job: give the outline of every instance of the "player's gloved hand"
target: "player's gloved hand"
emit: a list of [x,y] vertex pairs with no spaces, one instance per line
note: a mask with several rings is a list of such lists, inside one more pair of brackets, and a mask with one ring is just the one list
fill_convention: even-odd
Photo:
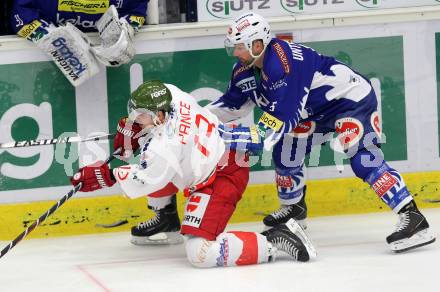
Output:
[[243,152],[248,152],[252,154],[258,154],[263,148],[263,139],[258,133],[255,126],[251,127],[239,127],[227,125],[220,124],[218,129],[220,135],[229,149],[238,151]]
[[83,183],[79,191],[85,192],[89,192],[97,190],[106,187],[110,187],[114,185],[116,181],[113,176],[108,164],[101,161],[99,161],[91,165],[82,168],[70,179],[73,186],[77,186],[79,183]]
[[139,124],[131,122],[126,117],[119,120],[117,128],[117,132],[115,137],[113,146],[115,151],[121,147],[120,155],[123,160],[127,159],[139,148],[139,144],[138,140],[140,135],[138,135],[142,130]]

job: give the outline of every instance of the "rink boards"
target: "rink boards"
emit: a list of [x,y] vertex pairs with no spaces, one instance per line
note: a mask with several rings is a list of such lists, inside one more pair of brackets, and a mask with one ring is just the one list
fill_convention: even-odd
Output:
[[[150,218],[153,214],[146,206],[145,198],[131,200],[120,195],[86,198],[75,198],[70,200],[28,236],[36,238],[41,237],[71,235],[129,230],[132,225]],[[387,207],[367,185],[358,179],[348,178],[316,180],[309,181],[307,200],[310,217],[389,211]],[[274,186],[270,184],[263,184],[259,185],[249,185],[232,218],[230,223],[253,222],[261,221],[264,215],[279,207]],[[3,227],[0,231],[0,240],[11,240],[20,233],[35,220],[55,203],[51,202],[38,202],[0,205],[0,219]],[[438,179],[440,172],[405,174],[404,178],[410,190],[414,195],[419,207],[425,208],[440,207],[440,183]],[[185,198],[179,192],[177,201],[180,219],[182,218]],[[99,225],[110,225],[119,222],[127,222],[122,225],[114,227],[104,227]]]

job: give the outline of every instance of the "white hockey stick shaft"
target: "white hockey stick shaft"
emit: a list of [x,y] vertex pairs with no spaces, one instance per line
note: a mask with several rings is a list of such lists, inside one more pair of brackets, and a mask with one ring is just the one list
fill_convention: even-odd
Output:
[[101,140],[113,138],[116,134],[107,134],[103,135],[93,136],[86,138],[81,138],[80,136],[76,136],[68,137],[47,139],[35,140],[29,140],[10,142],[4,143],[0,143],[0,150],[3,149],[15,148],[35,146],[48,145],[60,144],[71,143],[76,143]]

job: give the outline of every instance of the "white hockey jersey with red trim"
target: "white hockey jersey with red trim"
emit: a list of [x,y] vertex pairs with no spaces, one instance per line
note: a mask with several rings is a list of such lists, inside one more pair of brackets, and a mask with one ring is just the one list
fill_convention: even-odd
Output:
[[144,139],[139,165],[130,165],[122,166],[113,170],[114,176],[127,196],[131,198],[135,198],[153,193],[162,189],[171,182],[180,190],[193,187],[207,180],[214,171],[225,150],[225,145],[217,130],[219,123],[218,118],[208,110],[199,106],[194,98],[173,85],[165,84],[172,93],[172,110],[166,123],[155,128],[151,134]]

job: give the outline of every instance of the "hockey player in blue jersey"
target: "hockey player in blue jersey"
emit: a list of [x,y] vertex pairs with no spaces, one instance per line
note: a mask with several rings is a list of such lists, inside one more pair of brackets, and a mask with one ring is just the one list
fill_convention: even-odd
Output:
[[[386,162],[380,149],[380,132],[376,96],[368,79],[332,57],[322,55],[310,48],[296,43],[290,43],[271,37],[270,27],[266,20],[257,14],[250,12],[239,17],[229,26],[225,42],[226,50],[239,60],[234,66],[229,86],[225,94],[209,105],[210,110],[218,116],[222,122],[229,122],[245,115],[256,105],[264,112],[257,125],[251,128],[243,127],[233,130],[240,134],[244,140],[249,139],[249,145],[255,148],[259,146],[268,150],[273,149],[273,156],[280,209],[265,217],[263,221],[266,226],[273,226],[285,222],[290,218],[305,220],[307,215],[305,200],[306,190],[304,156],[310,152],[313,145],[319,145],[329,140],[334,150],[345,154],[350,160],[351,167],[355,175],[370,185],[377,194],[395,213],[399,214],[399,221],[395,231],[385,239],[393,252],[400,252],[435,242],[435,237],[430,234],[428,222],[418,209],[400,174]],[[255,138],[256,133],[261,140],[256,144],[250,142],[251,137]]]
[[[99,71],[97,60],[106,66],[118,66],[129,62],[135,54],[133,39],[135,32],[144,24],[149,0],[56,0],[15,0],[11,20],[12,27],[18,35],[33,42],[50,56],[70,82],[76,87]],[[100,44],[92,46],[88,36],[82,33],[92,31],[98,31],[100,39]]]

